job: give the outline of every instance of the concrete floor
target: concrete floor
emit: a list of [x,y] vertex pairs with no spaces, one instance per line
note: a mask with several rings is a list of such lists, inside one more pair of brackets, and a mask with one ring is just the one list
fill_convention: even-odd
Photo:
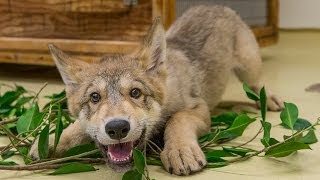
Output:
[[[315,93],[305,92],[305,88],[312,84],[320,83],[320,32],[300,32],[280,32],[280,40],[278,44],[261,50],[264,62],[264,75],[263,77],[266,87],[286,101],[296,103],[300,111],[299,116],[314,122],[320,115],[319,102],[320,104],[320,93]],[[270,180],[287,179],[293,180],[314,179],[320,179],[320,143],[312,146],[313,151],[303,151],[285,158],[276,160],[259,157],[253,158],[247,161],[238,163],[225,167],[217,169],[207,169],[202,172],[196,174],[188,177],[179,177],[168,174],[160,167],[149,167],[151,177],[158,180],[173,179],[191,179],[195,180],[218,179],[262,179]],[[60,80],[56,70],[51,68],[41,68],[29,67],[27,68],[22,66],[16,67],[0,64],[0,83],[16,83],[24,86],[29,89],[37,91],[45,82],[49,83],[48,87],[43,91],[42,95],[49,94],[62,90],[64,86]],[[79,180],[112,179],[121,179],[121,175],[108,171],[105,166],[98,166],[99,170],[95,172],[57,176],[47,176],[43,173],[0,171],[0,179],[75,179]],[[227,101],[236,101],[249,102],[242,91],[241,84],[233,77],[229,83],[227,91],[223,99]],[[234,141],[234,143],[240,143],[249,139],[256,133],[259,128],[259,123],[251,125],[242,137]],[[280,124],[279,113],[267,112],[267,119],[275,125]],[[272,130],[272,136],[280,139],[284,133],[290,133],[276,125]],[[259,139],[250,144],[252,148],[261,149]],[[0,144],[4,144],[7,140],[4,138],[0,138]],[[251,108],[249,107],[237,107],[236,105],[235,109],[240,108]],[[320,135],[319,130],[316,135]],[[40,101],[43,104],[45,100]]]

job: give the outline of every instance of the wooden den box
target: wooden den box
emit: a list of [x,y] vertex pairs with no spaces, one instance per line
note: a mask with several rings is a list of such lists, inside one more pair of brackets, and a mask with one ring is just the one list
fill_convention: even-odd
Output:
[[[166,28],[187,8],[193,5],[204,3],[208,3],[223,4],[231,7],[236,10],[238,6],[241,16],[244,12],[253,10],[251,3],[258,1],[261,3],[254,3],[258,8],[257,12],[252,12],[252,16],[258,16],[266,21],[257,24],[249,23],[252,27],[260,45],[262,46],[269,45],[276,42],[277,38],[278,0],[22,0],[0,0],[0,63],[11,63],[41,65],[54,65],[47,49],[47,43],[53,43],[69,53],[78,55],[85,60],[91,60],[104,54],[129,53],[138,46],[142,38],[146,33],[152,21],[152,17],[162,16],[163,22]],[[263,11],[263,15],[259,14],[259,9]]]

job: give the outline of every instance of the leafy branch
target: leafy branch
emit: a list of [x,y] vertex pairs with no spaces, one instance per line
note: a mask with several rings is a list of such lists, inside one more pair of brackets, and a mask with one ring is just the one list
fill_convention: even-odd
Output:
[[[0,169],[7,170],[32,170],[55,169],[49,175],[53,175],[91,171],[96,170],[93,165],[104,163],[104,161],[94,144],[83,145],[72,148],[66,152],[62,158],[55,158],[54,154],[62,132],[74,120],[70,116],[67,108],[65,92],[63,92],[46,97],[50,100],[42,109],[39,108],[38,101],[40,93],[46,86],[46,82],[38,92],[31,92],[18,85],[13,86],[4,84],[0,84],[10,90],[0,94],[0,134],[8,136],[10,143],[5,146],[0,147],[0,153],[2,160],[0,160]],[[247,86],[243,84],[243,88],[249,99],[259,102],[261,108],[259,117],[252,117],[246,113],[227,112],[211,117],[211,132],[199,138],[199,144],[206,156],[208,163],[206,168],[217,168],[247,160],[253,157],[267,157],[278,158],[287,156],[295,152],[306,149],[311,149],[310,145],[318,141],[314,131],[316,126],[320,125],[320,118],[313,124],[306,120],[299,117],[299,111],[295,104],[286,102],[280,116],[281,127],[291,130],[291,135],[285,136],[283,140],[278,140],[272,137],[271,131],[272,127],[271,123],[267,121],[266,113],[267,95],[263,87],[258,95]],[[133,169],[125,173],[123,177],[124,180],[133,179],[144,179],[151,180],[147,165],[154,165],[161,166],[160,155],[162,149],[155,143],[146,139],[144,152],[135,149],[133,153],[134,165]],[[252,138],[243,143],[236,146],[225,145],[228,142],[235,142],[251,124],[260,120],[261,127]],[[38,150],[41,159],[37,161],[33,161],[29,154],[30,147],[34,140],[39,137],[39,142],[42,146]],[[261,136],[260,142],[263,148],[258,150],[249,148],[248,145]],[[55,136],[53,152],[49,152],[48,139],[52,132]],[[7,161],[14,155],[20,155],[24,160],[24,164],[19,164],[13,161]],[[146,154],[148,148],[151,152]]]

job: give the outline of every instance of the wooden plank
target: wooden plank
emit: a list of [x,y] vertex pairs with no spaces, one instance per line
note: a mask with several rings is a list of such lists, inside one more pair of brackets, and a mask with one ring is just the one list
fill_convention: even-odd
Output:
[[[103,40],[135,41],[141,40],[146,33],[152,21],[152,4],[149,0],[147,3],[138,4],[137,6],[133,6],[130,10],[123,12],[112,11],[107,13],[90,13],[58,12],[53,13],[51,12],[36,13],[32,12],[12,12],[0,11],[0,36],[15,37],[55,38],[66,39],[80,39]],[[0,2],[6,2],[8,1],[1,0]],[[27,2],[25,6],[29,6]]]
[[[85,0],[22,0],[0,0],[0,12],[27,13],[47,13],[66,12],[89,13],[104,13],[117,12],[117,13],[130,11],[131,7],[124,4],[122,0],[89,0],[91,1]],[[144,4],[149,3],[149,0],[139,0],[139,6]]]
[[132,52],[137,48],[138,48],[140,43],[136,42],[116,41],[108,41],[86,40],[60,39],[47,39],[25,38],[20,38],[0,37],[0,50],[3,51],[15,50],[16,51],[33,51],[46,52],[48,51],[47,47],[48,43],[52,43],[56,45],[63,50],[75,53],[89,54],[98,55],[110,53],[128,53]]
[[[6,52],[0,51],[0,65],[1,67],[1,63],[12,63],[17,64],[36,65],[40,65],[53,66],[55,65],[50,54],[49,53],[29,52],[20,52],[10,51]],[[89,62],[97,61],[100,57],[94,56],[74,56],[80,60],[81,60]]]

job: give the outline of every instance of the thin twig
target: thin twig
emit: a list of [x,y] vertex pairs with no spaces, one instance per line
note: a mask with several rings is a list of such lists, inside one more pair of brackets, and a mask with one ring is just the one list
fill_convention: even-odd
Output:
[[[76,155],[63,158],[56,159],[43,162],[35,164],[34,165],[49,165],[53,164],[62,163],[64,162],[73,160],[75,158],[79,158],[93,154],[98,152],[101,150],[96,149],[91,151],[90,151]],[[29,165],[32,166],[33,166],[33,165]]]
[[[28,147],[30,145],[22,144],[18,144],[20,145],[16,145],[16,147]],[[0,146],[0,151],[1,151],[6,148],[8,147],[6,146]]]
[[[89,163],[97,163],[95,164],[99,163],[101,164],[105,163],[105,160],[103,158],[73,158],[72,161],[79,161]],[[29,165],[36,164],[44,162],[53,161],[51,160],[56,160],[57,158],[53,159],[44,159],[31,162]]]
[[48,84],[46,81],[44,84],[36,94],[34,98],[33,99],[32,103],[34,103],[36,100],[36,98],[37,100],[39,95],[42,91]]
[[18,171],[27,170],[32,171],[36,170],[51,169],[56,169],[66,164],[53,164],[51,165],[36,165],[32,166],[28,165],[14,165],[12,166],[0,165],[0,169],[3,170],[11,170]]
[[0,126],[11,123],[15,122],[19,119],[18,118],[8,119],[1,119],[0,117]]
[[215,141],[216,141],[216,139],[220,133],[220,132],[219,128],[218,131],[215,135],[210,141],[205,143],[200,146],[202,148],[203,148],[209,145]]
[[24,154],[20,152],[18,148],[14,143],[12,139],[12,136],[8,136],[9,139],[12,144],[12,145],[23,157],[31,160],[31,159]]
[[[12,138],[16,140],[16,141],[20,141],[22,139],[17,138],[14,134],[11,133],[13,132],[11,132],[4,127],[5,126],[0,125],[0,129],[1,127],[2,129],[6,134],[7,136]],[[28,146],[32,145],[30,143],[26,141],[21,141],[26,145],[30,145]]]
[[240,147],[242,147],[248,144],[257,138],[257,137],[262,131],[263,127],[261,127],[257,134],[251,139],[248,141],[242,144],[235,146],[235,148]]
[[51,169],[56,169],[66,164],[57,164],[60,163],[64,163],[68,161],[72,161],[72,160],[86,156],[99,152],[99,150],[97,149],[91,151],[76,155],[64,158],[56,159],[43,162],[35,164],[25,165],[18,165],[8,166],[0,165],[0,169],[3,170],[34,170]]
[[145,168],[144,169],[145,173],[143,174],[146,180],[151,180],[149,174],[149,172],[147,166],[147,161],[146,156],[147,158],[146,153],[147,151],[146,150],[147,142],[145,142],[144,145],[144,157],[145,163],[144,161],[145,165]]
[[[44,123],[46,123],[47,120],[48,122],[49,116],[50,118],[52,106],[50,105],[49,111],[47,115],[41,124],[30,133],[25,137],[21,140],[16,143],[16,145],[18,145],[29,138],[30,136],[41,128]],[[11,143],[7,145],[7,147],[8,149],[12,148],[12,144]],[[4,152],[4,151],[3,149],[0,153],[0,154]],[[5,150],[7,150],[6,148]]]

